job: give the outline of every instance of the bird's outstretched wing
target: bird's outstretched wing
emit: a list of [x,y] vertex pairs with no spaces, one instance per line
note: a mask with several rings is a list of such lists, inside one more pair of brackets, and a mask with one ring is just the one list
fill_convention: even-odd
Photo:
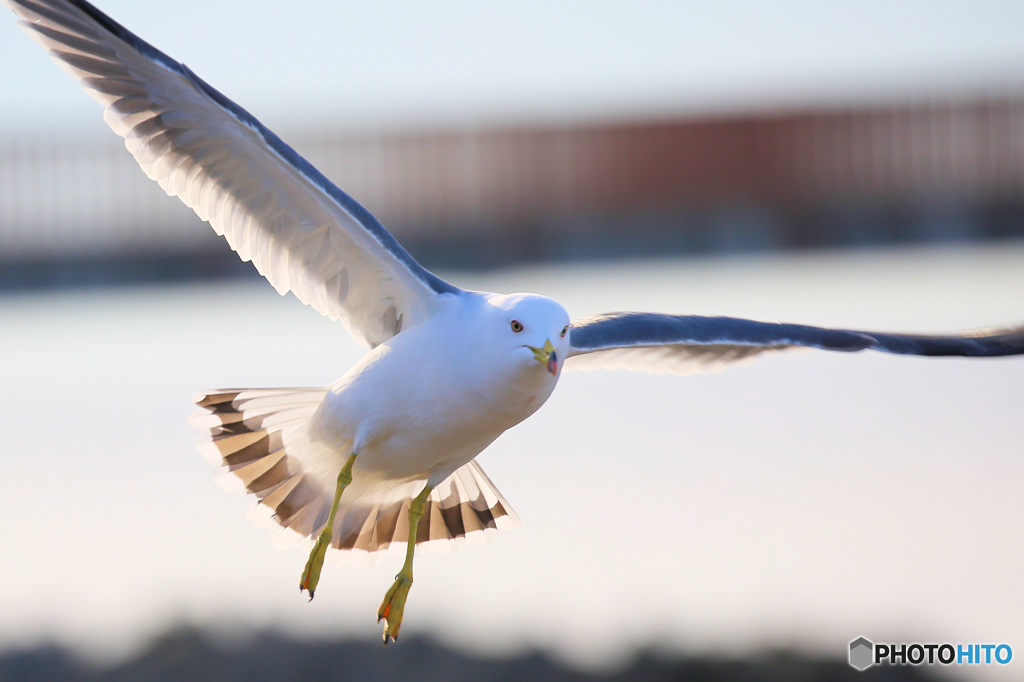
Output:
[[245,262],[250,260],[281,294],[288,291],[329,318],[343,320],[357,341],[373,347],[429,316],[438,294],[462,291],[421,267],[370,213],[331,182],[255,118],[176,61],[145,42],[83,0],[0,0],[15,12],[23,28],[106,109],[104,117],[148,175],[169,194],[177,196],[222,235]]
[[726,364],[746,359],[761,353],[800,347],[846,352],[873,350],[897,354],[932,356],[964,356],[985,357],[1024,354],[1024,327],[998,330],[985,330],[950,336],[881,333],[823,328],[803,325],[755,321],[735,318],[674,315],[628,312],[617,312],[583,318],[572,323],[570,331],[570,348],[565,368],[570,369],[625,369],[655,373],[685,374],[717,369]]

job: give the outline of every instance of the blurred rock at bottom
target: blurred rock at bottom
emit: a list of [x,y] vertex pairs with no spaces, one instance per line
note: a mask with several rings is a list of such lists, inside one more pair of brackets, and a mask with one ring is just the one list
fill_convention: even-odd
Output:
[[604,674],[573,669],[540,653],[525,653],[513,658],[485,658],[461,653],[423,638],[410,637],[386,649],[378,643],[362,641],[298,641],[275,634],[261,634],[238,643],[224,645],[196,630],[179,630],[161,638],[135,658],[104,669],[78,661],[71,653],[56,646],[9,652],[0,656],[0,682],[86,682],[186,680],[197,682],[204,680],[259,682],[263,680],[375,680],[379,682],[414,680],[421,682],[468,680],[483,682],[503,680],[570,681],[678,680],[727,682],[731,681],[798,682],[873,680],[890,682],[940,679],[926,667],[874,667],[862,674],[840,659],[820,660],[789,652],[771,652],[745,658],[687,657],[640,652],[627,666]]

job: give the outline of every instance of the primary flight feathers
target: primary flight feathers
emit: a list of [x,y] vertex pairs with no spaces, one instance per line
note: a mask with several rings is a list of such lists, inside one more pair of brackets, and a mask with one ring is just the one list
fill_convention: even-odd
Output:
[[187,69],[85,2],[64,1],[2,0],[19,16],[21,26],[105,108],[104,118],[142,167],[169,195],[177,196],[213,227],[245,261],[251,261],[280,293],[289,291],[327,317],[343,321],[357,341],[372,348],[431,313],[431,300],[439,293],[460,291],[420,266],[368,211],[337,187],[251,115]]
[[986,330],[960,335],[911,335],[831,329],[804,325],[746,320],[734,318],[619,312],[588,317],[572,322],[570,358],[566,366],[582,369],[629,369],[654,373],[667,372],[680,374],[718,368],[724,364],[749,358],[760,353],[803,347],[846,352],[873,350],[896,354],[931,356],[998,356],[1024,353],[1024,328]]

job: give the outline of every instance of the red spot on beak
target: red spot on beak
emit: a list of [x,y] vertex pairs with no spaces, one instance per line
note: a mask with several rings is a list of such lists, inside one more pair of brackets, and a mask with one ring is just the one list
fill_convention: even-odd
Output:
[[546,367],[548,372],[550,372],[553,376],[557,376],[558,368],[558,360],[556,352],[551,352]]

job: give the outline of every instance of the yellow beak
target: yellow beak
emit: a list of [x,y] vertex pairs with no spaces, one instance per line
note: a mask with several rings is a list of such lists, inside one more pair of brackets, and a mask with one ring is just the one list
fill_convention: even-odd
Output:
[[555,348],[549,338],[542,348],[536,348],[531,346],[527,346],[534,354],[536,360],[541,364],[553,375],[557,376],[558,368],[558,358]]

